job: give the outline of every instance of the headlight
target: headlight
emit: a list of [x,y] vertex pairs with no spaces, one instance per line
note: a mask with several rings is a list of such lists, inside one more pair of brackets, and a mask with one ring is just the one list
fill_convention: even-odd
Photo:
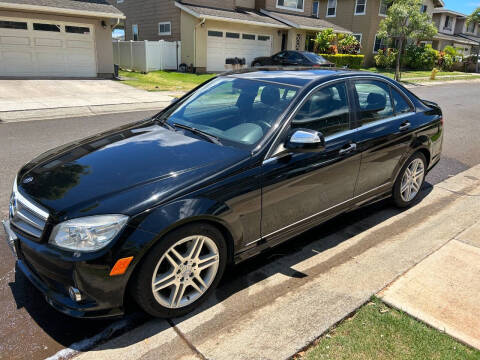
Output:
[[69,220],[56,225],[49,239],[49,243],[65,249],[83,252],[89,252],[101,249],[110,243],[126,224],[128,217],[124,215],[99,215]]

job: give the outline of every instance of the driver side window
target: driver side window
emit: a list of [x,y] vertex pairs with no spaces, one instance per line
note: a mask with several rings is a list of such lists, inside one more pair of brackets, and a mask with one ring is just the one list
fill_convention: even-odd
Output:
[[292,120],[291,126],[293,129],[300,128],[305,128],[321,132],[326,137],[350,129],[350,115],[346,85],[344,82],[339,82],[316,91],[304,104]]

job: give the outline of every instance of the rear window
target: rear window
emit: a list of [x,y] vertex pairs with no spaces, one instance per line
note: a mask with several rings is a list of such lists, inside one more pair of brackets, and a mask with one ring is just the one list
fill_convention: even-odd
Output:
[[319,64],[325,64],[329,62],[324,58],[314,53],[307,52],[302,54],[310,61]]

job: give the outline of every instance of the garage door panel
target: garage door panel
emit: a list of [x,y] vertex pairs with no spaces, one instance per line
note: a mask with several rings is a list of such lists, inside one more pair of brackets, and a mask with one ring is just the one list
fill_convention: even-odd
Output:
[[[0,76],[74,76],[93,77],[97,75],[95,44],[92,25],[66,23],[62,25],[59,32],[33,30],[33,21],[24,20],[28,23],[28,29],[0,29]],[[76,34],[71,32],[80,30],[86,32]],[[69,33],[64,32],[69,27]]]
[[63,41],[58,39],[40,38],[36,38],[34,44],[35,42],[35,46],[50,47],[63,47]]
[[28,37],[8,36],[0,36],[0,44],[3,45],[20,45],[29,46],[30,44],[30,38]]

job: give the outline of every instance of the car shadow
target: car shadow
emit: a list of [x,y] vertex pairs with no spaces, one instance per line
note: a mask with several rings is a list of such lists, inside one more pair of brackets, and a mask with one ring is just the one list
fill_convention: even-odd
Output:
[[[391,201],[387,199],[339,216],[300,235],[276,247],[267,250],[258,255],[239,264],[231,267],[227,270],[213,296],[193,312],[183,318],[170,320],[170,324],[183,322],[226,300],[251,286],[256,284],[277,274],[282,274],[292,279],[304,279],[308,282],[308,275],[294,269],[296,265],[320,253],[333,248],[354,237],[382,223],[404,211],[393,206]],[[119,320],[103,320],[73,319],[58,312],[46,304],[45,300],[39,291],[35,289],[21,271],[16,271],[15,282],[8,283],[10,287],[18,308],[24,308],[43,331],[62,346],[69,347],[71,344],[96,335]],[[324,263],[314,265],[318,269],[317,273],[326,272],[332,268],[377,245],[380,242],[370,242],[355,249],[356,254],[350,253],[343,256],[341,251],[335,261],[328,260]],[[130,300],[127,304],[127,316],[134,319],[127,328],[132,328],[153,319],[140,311]],[[416,203],[422,202],[433,189],[433,185],[426,182]],[[137,339],[132,339],[126,338],[121,342],[121,347],[128,346],[141,340]],[[159,322],[157,333],[169,329],[163,323]],[[267,293],[265,301],[272,302],[272,293]],[[258,306],[259,297],[264,295],[260,293],[256,298],[254,306]],[[154,335],[148,332],[145,337]],[[108,342],[103,347],[109,346]],[[280,292],[275,296],[281,296]]]

